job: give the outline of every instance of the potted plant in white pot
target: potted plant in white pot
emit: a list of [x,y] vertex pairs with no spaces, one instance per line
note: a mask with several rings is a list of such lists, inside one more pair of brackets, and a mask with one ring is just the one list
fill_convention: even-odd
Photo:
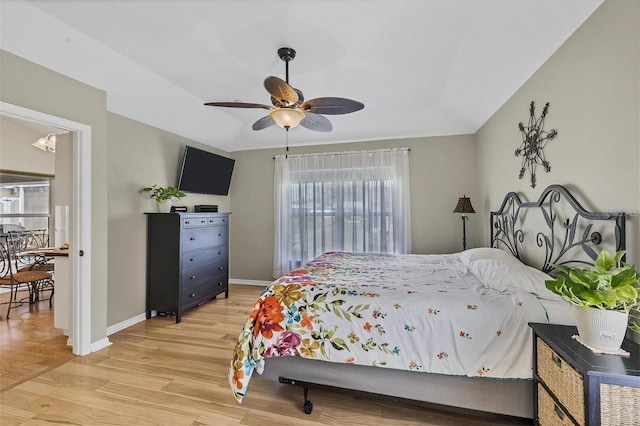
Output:
[[187,196],[186,194],[174,187],[162,187],[155,185],[148,187],[144,187],[139,191],[142,195],[155,200],[157,204],[158,212],[165,213],[170,212],[171,206],[173,201],[177,201]]
[[599,254],[593,266],[581,269],[554,265],[557,270],[556,279],[545,281],[546,287],[574,305],[574,314],[580,338],[584,343],[593,348],[608,352],[614,352],[620,349],[628,326],[637,332],[640,332],[640,278],[634,266],[621,261],[626,251],[619,251],[614,255],[603,249]]

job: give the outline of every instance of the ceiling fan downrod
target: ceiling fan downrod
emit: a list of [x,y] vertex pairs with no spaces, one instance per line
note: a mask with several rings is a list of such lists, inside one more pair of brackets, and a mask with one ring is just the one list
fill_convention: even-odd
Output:
[[285,62],[286,79],[286,83],[289,84],[289,62],[293,60],[296,56],[296,52],[294,49],[287,47],[283,47],[278,49],[277,53],[281,60]]

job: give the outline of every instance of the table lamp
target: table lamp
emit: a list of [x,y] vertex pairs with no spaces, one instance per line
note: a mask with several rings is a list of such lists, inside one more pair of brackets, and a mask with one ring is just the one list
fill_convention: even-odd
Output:
[[465,196],[459,198],[457,205],[453,211],[455,213],[460,213],[462,214],[461,218],[463,226],[463,239],[462,237],[463,245],[463,250],[466,250],[466,221],[468,218],[465,214],[471,213],[475,213],[469,198]]

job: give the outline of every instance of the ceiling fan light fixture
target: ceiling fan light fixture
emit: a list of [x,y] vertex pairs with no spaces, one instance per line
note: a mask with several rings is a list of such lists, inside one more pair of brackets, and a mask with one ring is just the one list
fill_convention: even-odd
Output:
[[271,111],[269,115],[279,127],[286,129],[294,128],[299,125],[301,121],[305,118],[305,113],[298,109],[286,108],[278,108]]

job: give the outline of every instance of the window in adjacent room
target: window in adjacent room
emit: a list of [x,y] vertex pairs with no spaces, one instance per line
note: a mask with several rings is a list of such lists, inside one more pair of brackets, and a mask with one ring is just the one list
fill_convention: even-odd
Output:
[[10,231],[28,231],[39,230],[48,235],[50,226],[50,216],[51,196],[50,189],[53,176],[0,171],[0,236]]
[[327,251],[338,251],[380,253],[408,253],[410,249],[410,220],[408,148],[397,149],[321,154],[277,156],[275,160],[275,236],[274,277],[278,277]]

